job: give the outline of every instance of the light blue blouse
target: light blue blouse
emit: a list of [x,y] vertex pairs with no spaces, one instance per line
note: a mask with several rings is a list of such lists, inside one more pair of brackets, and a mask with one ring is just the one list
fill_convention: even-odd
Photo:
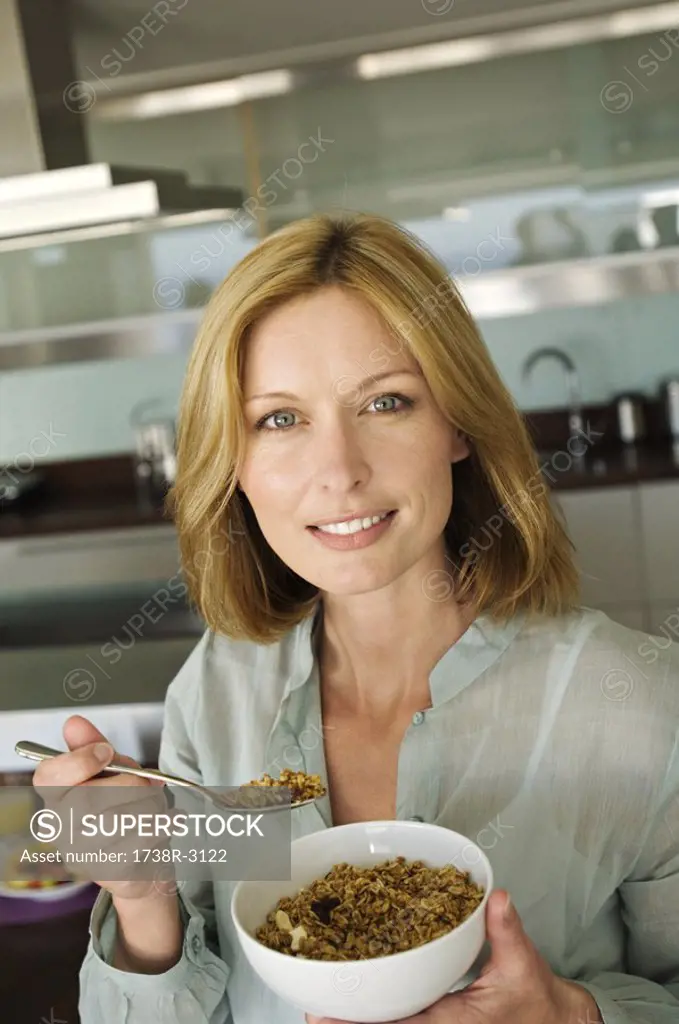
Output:
[[[519,616],[501,625],[481,616],[438,662],[430,676],[431,708],[415,714],[401,742],[397,784],[397,817],[436,823],[470,836],[488,852],[498,887],[509,889],[531,939],[557,975],[581,982],[594,996],[607,1024],[679,1024],[679,645],[623,628],[598,611],[583,609],[566,617],[527,620]],[[214,786],[234,785],[287,766],[326,776],[318,667],[312,638],[318,616],[307,619],[277,644],[263,646],[206,632],[168,688],[159,762],[162,769]],[[228,908],[235,882],[186,883],[180,896],[186,932],[181,960],[163,975],[136,975],[110,966],[117,918],[108,893],[101,891],[92,913],[90,944],[81,970],[81,1024],[303,1024],[304,1015],[263,986],[241,953]],[[293,813],[293,838],[333,826],[328,797]]]

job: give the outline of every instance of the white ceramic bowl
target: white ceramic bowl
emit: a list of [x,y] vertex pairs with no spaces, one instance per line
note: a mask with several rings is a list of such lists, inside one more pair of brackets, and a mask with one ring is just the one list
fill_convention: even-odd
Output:
[[[235,888],[230,908],[245,956],[262,981],[278,995],[308,1014],[370,1024],[412,1016],[440,999],[463,979],[481,951],[485,938],[485,909],[493,884],[492,868],[484,852],[467,837],[440,826],[407,821],[370,821],[334,827],[294,840],[291,847],[292,880],[262,882],[241,880]],[[424,861],[427,866],[440,867],[450,864],[471,873],[472,880],[486,888],[482,903],[462,924],[445,935],[413,949],[378,958],[343,961],[320,961],[289,956],[267,948],[253,937],[281,896],[291,896],[341,862],[367,868],[398,856]]]

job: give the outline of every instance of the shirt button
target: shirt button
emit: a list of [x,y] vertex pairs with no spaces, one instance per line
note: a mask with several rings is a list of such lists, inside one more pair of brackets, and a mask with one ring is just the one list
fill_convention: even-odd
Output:
[[194,954],[198,955],[202,948],[202,944],[201,940],[198,936],[194,936],[191,941],[191,947]]
[[412,721],[413,725],[417,726],[423,723],[425,718],[424,712],[418,710],[413,716]]
[[422,822],[424,821],[423,817],[422,817],[418,815],[414,815],[407,818],[408,821]]

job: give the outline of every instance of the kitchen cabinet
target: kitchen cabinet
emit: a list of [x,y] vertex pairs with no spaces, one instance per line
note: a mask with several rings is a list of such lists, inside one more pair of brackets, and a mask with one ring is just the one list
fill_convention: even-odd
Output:
[[631,629],[642,631],[647,630],[647,617],[646,606],[642,604],[608,604],[604,603],[593,605],[592,602],[584,601],[582,602],[592,607],[598,607],[603,611],[613,620]]
[[603,488],[559,494],[555,502],[562,510],[569,534],[575,545],[577,562],[581,572],[582,602],[593,607],[614,607],[632,621],[637,621],[645,603],[643,561],[639,543],[639,530],[638,487]]
[[179,572],[179,553],[176,531],[170,523],[133,528],[87,531],[80,533],[39,536],[0,542],[0,584],[3,598],[11,598],[52,591],[66,592],[91,587],[128,586],[153,580],[170,580]]
[[7,765],[17,734],[9,718],[27,709],[43,710],[49,722],[58,723],[75,710],[85,714],[100,706],[126,707],[131,729],[120,746],[131,750],[135,734],[131,723],[138,718],[139,702],[162,705],[168,684],[175,677],[201,636],[205,625],[187,599],[187,586],[181,573],[177,535],[173,525],[166,523],[140,527],[30,536],[0,542],[0,710],[5,729],[0,728],[0,772]]
[[639,488],[641,509],[642,541],[645,555],[646,579],[649,601],[655,604],[679,604],[679,483],[671,481],[645,485]]
[[679,637],[679,482],[672,481],[623,487],[606,487],[552,495],[554,503],[562,511],[568,532],[575,545],[577,562],[581,575],[583,604],[603,610],[613,619],[631,628],[662,636]]
[[[137,638],[133,630],[126,631],[122,623],[99,643],[55,645],[0,649],[0,771],[16,769],[17,763],[12,754],[11,736],[17,738],[10,716],[24,712],[41,716],[40,728],[66,719],[68,711],[86,713],[95,706],[116,709],[125,708],[130,731],[122,737],[136,742],[137,717],[142,711],[140,704],[162,704],[168,685],[178,672],[198,642],[198,636],[175,637],[151,641],[142,634]],[[154,735],[156,723],[154,718],[147,732]],[[116,730],[122,727],[115,721]]]

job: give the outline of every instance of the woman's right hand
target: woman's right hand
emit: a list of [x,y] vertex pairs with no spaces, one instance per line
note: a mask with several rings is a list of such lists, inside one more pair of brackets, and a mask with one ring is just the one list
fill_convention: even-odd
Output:
[[[133,759],[116,753],[103,735],[90,721],[79,715],[73,715],[64,723],[63,736],[70,751],[40,762],[33,775],[33,786],[49,808],[59,813],[62,821],[69,819],[68,792],[74,787],[89,787],[93,792],[92,811],[108,815],[112,813],[155,814],[168,809],[162,781],[116,773],[100,779],[95,778],[113,758],[128,765],[139,766]],[[156,877],[150,877],[149,864],[143,870],[133,856],[142,841],[145,848],[167,845],[167,839],[142,839],[134,835],[123,837],[118,835],[89,837],[77,835],[68,849],[79,852],[104,851],[121,855],[113,870],[114,880],[104,880],[98,876],[106,874],[106,864],[95,862],[74,865],[79,876],[85,876],[109,891],[116,900],[157,895],[176,892],[176,885],[168,876],[167,865],[159,864],[156,868]],[[59,841],[64,838],[64,833],[54,844],[63,851]]]

